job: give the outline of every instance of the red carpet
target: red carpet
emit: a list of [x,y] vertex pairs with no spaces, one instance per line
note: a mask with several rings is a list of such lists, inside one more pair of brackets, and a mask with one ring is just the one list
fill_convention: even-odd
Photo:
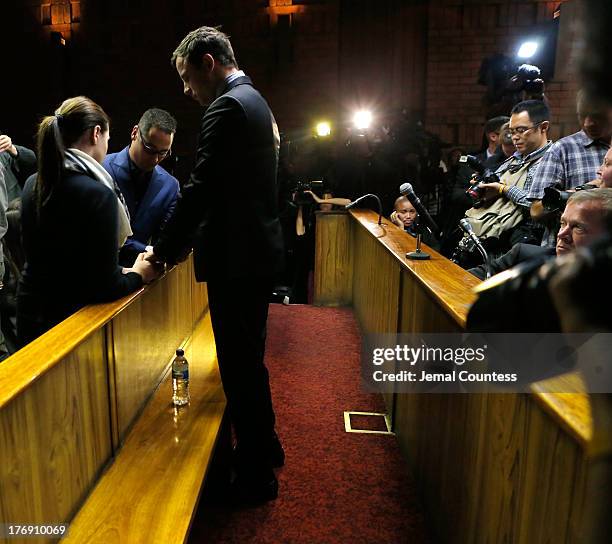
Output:
[[190,543],[323,543],[327,544],[382,543],[429,543],[422,512],[394,436],[345,433],[343,411],[384,412],[383,402],[379,396],[361,391],[359,371],[359,331],[351,310],[297,305],[293,306],[272,305],[270,311],[266,360],[270,371],[272,391],[277,419],[277,430],[286,451],[286,465],[277,472],[280,488],[278,500],[256,508],[233,510],[203,504],[191,530]]

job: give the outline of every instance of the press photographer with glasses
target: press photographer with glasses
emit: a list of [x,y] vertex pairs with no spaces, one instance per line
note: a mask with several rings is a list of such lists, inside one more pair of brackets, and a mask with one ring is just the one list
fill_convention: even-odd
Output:
[[133,262],[134,256],[146,251],[153,245],[164,225],[173,212],[179,195],[179,184],[176,178],[166,171],[159,163],[171,155],[173,141],[177,126],[176,121],[167,111],[155,108],[146,110],[137,125],[132,128],[130,144],[120,152],[108,155],[103,165],[118,185],[125,199],[130,216],[130,222],[133,234],[120,249],[120,264]]
[[[508,130],[517,151],[500,165],[495,173],[500,181],[477,184],[472,192],[478,197],[473,207],[467,210],[466,215],[476,235],[489,246],[491,257],[504,253],[517,243],[527,243],[540,245],[543,229],[532,221],[529,213],[531,202],[527,197],[535,168],[552,144],[548,139],[550,112],[545,103],[539,100],[529,100],[518,103],[512,110]],[[470,259],[465,259],[465,266],[476,266],[470,263]]]

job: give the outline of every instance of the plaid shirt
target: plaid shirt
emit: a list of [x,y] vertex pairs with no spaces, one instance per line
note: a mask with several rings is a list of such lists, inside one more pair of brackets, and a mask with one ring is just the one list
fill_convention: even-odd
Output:
[[532,200],[539,200],[544,197],[544,187],[554,187],[565,190],[584,184],[596,178],[597,171],[609,147],[608,143],[591,139],[583,130],[555,142],[539,164],[534,173],[531,187],[528,193],[528,198]]
[[537,166],[542,162],[542,157],[545,157],[547,152],[552,147],[553,143],[549,141],[544,146],[523,157],[517,150],[510,158],[500,165],[496,172],[503,182],[503,174],[508,171],[515,174],[527,164],[528,168],[527,175],[523,187],[511,186],[506,190],[505,196],[515,204],[525,210],[530,208],[531,203],[528,199],[528,195],[533,181],[534,174],[537,170]]

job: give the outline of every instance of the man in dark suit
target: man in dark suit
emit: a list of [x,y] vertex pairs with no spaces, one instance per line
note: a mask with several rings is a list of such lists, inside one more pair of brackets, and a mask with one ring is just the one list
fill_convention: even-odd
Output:
[[[220,371],[237,442],[235,459],[237,476],[232,485],[232,495],[239,500],[260,501],[277,498],[278,484],[272,468],[284,464],[284,454],[274,430],[275,420],[264,356],[268,302],[275,278],[281,270],[283,251],[282,234],[278,216],[276,175],[278,162],[279,134],[273,115],[264,99],[237,65],[231,45],[226,35],[212,27],[201,27],[187,35],[172,55],[172,62],[183,82],[185,94],[207,108],[202,119],[195,166],[176,209],[149,258],[173,262],[186,255],[188,248],[193,247],[196,280],[207,282],[210,311]],[[244,222],[235,220],[237,211],[245,218]]]
[[153,108],[144,112],[138,124],[133,127],[131,134],[131,144],[120,152],[108,155],[102,164],[118,185],[123,195],[130,214],[130,223],[133,233],[120,250],[119,261],[122,266],[130,267],[139,254],[151,249],[150,245],[156,241],[162,228],[174,211],[179,193],[179,182],[158,163],[170,154],[176,127],[176,120],[165,110]]

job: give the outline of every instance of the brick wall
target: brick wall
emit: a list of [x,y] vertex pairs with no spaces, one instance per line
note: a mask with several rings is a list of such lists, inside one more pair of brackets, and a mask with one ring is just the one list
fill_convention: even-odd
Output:
[[[516,1],[484,0],[476,1],[462,0],[432,0],[429,9],[426,93],[426,124],[428,129],[440,135],[443,140],[459,144],[468,148],[479,146],[482,140],[482,130],[486,115],[486,108],[483,104],[483,98],[486,88],[477,84],[478,72],[483,59],[497,52],[513,58],[522,37],[527,37],[534,26],[551,20],[554,9],[559,5],[559,1],[531,0]],[[571,0],[562,9],[557,65],[554,78],[547,82],[546,91],[552,114],[551,135],[553,139],[572,133],[578,128],[575,111],[575,94],[578,86],[575,61],[577,47],[565,47],[574,41],[576,29],[571,22],[575,0]]]
[[[484,114],[481,101],[485,88],[475,84],[482,59],[496,52],[513,54],[518,39],[534,25],[549,19],[558,2],[534,0],[334,0],[175,0],[166,3],[161,0],[19,0],[7,3],[0,24],[0,42],[16,56],[5,66],[4,103],[0,129],[14,135],[16,141],[32,146],[35,121],[68,95],[85,94],[100,102],[113,118],[111,150],[118,150],[128,142],[129,130],[145,107],[160,106],[175,114],[180,124],[175,147],[184,158],[184,173],[190,168],[200,114],[197,105],[181,95],[181,85],[168,57],[184,33],[202,24],[220,25],[231,35],[239,62],[269,101],[284,132],[310,128],[318,117],[327,117],[342,123],[362,100],[383,111],[404,107],[425,112],[427,127],[447,141],[473,147],[480,142]],[[577,83],[572,60],[577,50],[565,47],[555,78],[546,88],[553,112],[553,137],[576,130],[573,100]],[[51,32],[62,31],[68,40],[65,49],[51,43]],[[574,28],[567,24],[562,45],[572,44]],[[565,8],[580,1],[570,0],[563,7],[562,25],[572,17],[565,17]]]

